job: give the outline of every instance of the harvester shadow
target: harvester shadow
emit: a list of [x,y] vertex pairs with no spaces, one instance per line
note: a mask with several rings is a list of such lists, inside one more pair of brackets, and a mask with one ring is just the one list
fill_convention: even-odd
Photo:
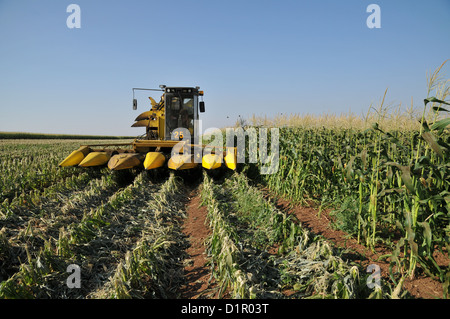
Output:
[[131,184],[134,180],[137,174],[137,169],[129,169],[125,170],[111,171],[111,175],[112,174],[115,181],[119,187],[125,187]]
[[212,170],[208,170],[206,169],[204,170],[208,176],[212,178],[215,183],[223,183],[225,180],[230,178],[235,172],[239,172],[240,171],[240,167],[238,165],[238,169],[234,170],[231,170],[223,166],[219,168]]
[[173,174],[183,181],[183,182],[187,189],[192,189],[198,186],[201,182],[202,176],[202,172],[201,168],[198,167],[196,168],[185,170],[172,170]]

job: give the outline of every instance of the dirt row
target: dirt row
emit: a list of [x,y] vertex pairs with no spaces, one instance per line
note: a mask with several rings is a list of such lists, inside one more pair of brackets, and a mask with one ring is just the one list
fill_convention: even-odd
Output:
[[207,209],[206,206],[200,206],[201,201],[198,187],[188,193],[186,207],[186,219],[183,224],[182,231],[189,241],[189,246],[186,250],[188,257],[185,261],[185,266],[184,271],[186,284],[181,287],[180,292],[180,298],[185,299],[212,298],[216,297],[217,287],[211,277],[211,273],[206,254],[204,242],[207,237],[211,234],[211,230],[206,224]]

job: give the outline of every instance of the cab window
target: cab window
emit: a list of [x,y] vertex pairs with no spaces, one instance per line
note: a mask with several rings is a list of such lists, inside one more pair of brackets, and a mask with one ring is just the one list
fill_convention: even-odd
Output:
[[180,101],[179,97],[172,97],[171,102],[171,106],[172,110],[176,110],[176,111],[180,110]]

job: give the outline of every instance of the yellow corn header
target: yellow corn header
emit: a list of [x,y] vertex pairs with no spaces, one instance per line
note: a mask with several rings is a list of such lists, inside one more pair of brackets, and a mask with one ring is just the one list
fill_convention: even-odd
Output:
[[137,117],[132,127],[145,127],[147,132],[130,143],[100,144],[82,145],[78,150],[74,151],[58,165],[62,167],[71,166],[89,167],[106,165],[112,170],[123,170],[138,167],[142,167],[147,170],[154,169],[167,165],[168,169],[181,170],[196,168],[200,163],[206,169],[211,170],[220,168],[224,162],[229,169],[236,170],[237,160],[236,147],[210,147],[198,144],[199,134],[199,112],[204,112],[204,102],[198,100],[203,98],[203,92],[197,87],[167,87],[161,84],[160,89],[151,89],[133,88],[133,109],[137,110],[137,101],[134,97],[135,90],[141,90],[162,91],[163,93],[158,103],[150,96],[151,110],[142,113]]

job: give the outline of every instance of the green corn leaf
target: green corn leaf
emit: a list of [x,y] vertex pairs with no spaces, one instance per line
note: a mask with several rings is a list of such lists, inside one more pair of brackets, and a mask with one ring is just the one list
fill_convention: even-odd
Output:
[[353,171],[352,166],[354,161],[356,157],[357,156],[352,156],[350,159],[346,168],[347,172],[347,175],[346,175],[348,179],[350,179],[352,175]]
[[423,132],[421,136],[439,156],[443,157],[444,156],[443,151],[441,147],[437,142],[435,137],[431,132],[427,131],[428,132]]
[[431,126],[431,130],[440,130],[446,128],[450,123],[450,118],[446,118],[441,120],[440,120],[436,122]]
[[450,104],[445,101],[440,100],[434,97],[432,97],[424,99],[424,103],[425,105],[429,103],[430,102],[440,103],[450,105]]
[[361,154],[361,158],[364,168],[365,169],[366,169],[367,155],[367,150],[365,149],[361,152],[360,156]]
[[230,268],[232,268],[233,263],[233,259],[231,255],[232,254],[227,254],[225,259],[226,261],[227,266]]
[[376,122],[372,125],[372,129],[376,130],[380,130],[379,127],[378,123]]
[[410,166],[403,166],[397,163],[393,162],[387,162],[386,165],[391,165],[396,167],[401,170],[402,174],[401,176],[402,180],[407,188],[410,192],[415,193],[414,183],[413,183],[411,175]]
[[402,248],[404,245],[405,240],[402,236],[398,242],[395,248],[396,249],[393,249],[391,257],[391,264],[397,262],[395,263],[400,263],[400,259],[399,258],[401,250],[401,246]]
[[398,220],[396,220],[395,223],[398,228],[402,231],[404,232],[404,229],[402,223]]
[[431,108],[433,109],[433,110],[438,112],[442,111],[445,112],[450,112],[450,110],[448,110],[442,107],[436,106],[435,106]]
[[443,285],[444,294],[444,298],[449,298],[450,288],[450,271],[447,271],[446,275],[445,276],[445,281]]
[[430,130],[430,129],[426,120],[424,120],[420,119],[419,122],[421,123],[422,127],[424,130],[424,132],[429,132]]
[[430,252],[430,251],[432,247],[432,233],[431,228],[428,222],[422,222],[418,224],[420,225],[424,228],[423,232],[424,238],[425,238],[428,252]]

